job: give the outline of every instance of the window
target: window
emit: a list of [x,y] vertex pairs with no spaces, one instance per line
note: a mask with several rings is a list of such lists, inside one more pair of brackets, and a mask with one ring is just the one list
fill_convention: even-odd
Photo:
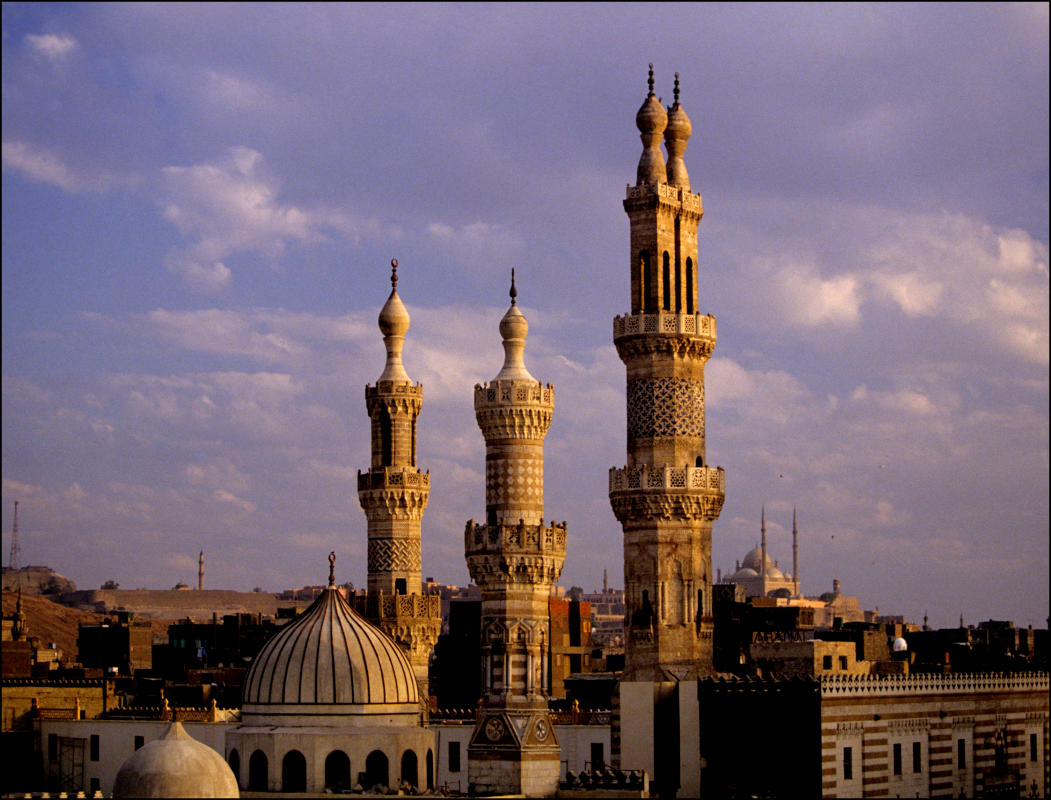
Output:
[[604,746],[602,742],[592,742],[590,745],[590,749],[592,770],[605,769],[604,752]]
[[921,748],[921,743],[917,741],[912,743],[912,769],[913,773],[917,773],[921,772],[922,761]]
[[99,761],[99,735],[93,733],[90,737],[90,755],[89,757],[91,761]]
[[686,314],[694,314],[693,285],[693,268],[692,259],[688,258],[686,260]]
[[824,655],[822,661],[822,668],[826,670],[832,669],[832,655]]
[[448,744],[448,764],[450,772],[459,772],[461,768],[460,763],[460,742],[456,741],[450,741]]
[[48,733],[48,757],[49,761],[55,761],[58,757],[58,736],[54,733]]
[[843,772],[844,780],[853,780],[852,769],[852,747],[843,747]]
[[664,311],[671,311],[671,274],[669,253],[666,250],[663,254],[663,268],[662,272],[663,284],[663,303],[662,307]]
[[840,669],[844,671],[848,669],[848,658],[844,655],[839,655],[839,665]]
[[90,786],[89,791],[93,794],[100,791],[100,780],[96,777],[91,777],[90,780]]
[[961,738],[957,740],[957,755],[958,769],[962,770],[966,769],[966,740]]
[[134,736],[134,750],[138,751],[137,750],[143,747],[144,743],[144,736]]
[[1035,763],[1038,759],[1038,738],[1036,733],[1030,733],[1029,740],[1029,760]]
[[900,743],[895,743],[893,746],[893,775],[902,775],[902,748]]

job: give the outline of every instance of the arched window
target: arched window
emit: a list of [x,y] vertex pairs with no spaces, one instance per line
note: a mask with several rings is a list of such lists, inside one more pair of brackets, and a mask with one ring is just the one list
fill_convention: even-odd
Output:
[[365,784],[363,788],[370,791],[373,787],[380,786],[389,786],[389,762],[387,757],[382,751],[374,750],[366,757],[365,768]]
[[682,264],[676,259],[675,268],[674,305],[674,309],[677,314],[682,312],[682,291],[683,287],[682,274]]
[[228,763],[237,783],[240,784],[240,757],[236,748],[230,750],[228,758]]
[[434,759],[432,750],[428,749],[426,757],[426,777],[427,783],[426,787],[429,791],[434,789]]
[[686,313],[691,314],[695,313],[694,306],[694,270],[691,258],[686,258]]
[[416,447],[417,421],[414,417],[411,424],[411,461],[410,465],[414,467],[416,466],[416,458],[417,460]]
[[396,578],[395,581],[395,594],[400,595],[405,595],[407,592],[407,582],[405,578]]
[[284,757],[282,763],[282,792],[306,792],[306,760],[302,753],[296,750],[291,750]]
[[248,787],[249,791],[265,792],[269,790],[268,781],[268,757],[260,750],[256,750],[251,755],[249,761],[249,783]]
[[664,311],[671,311],[671,280],[670,257],[666,250],[663,255],[663,269],[662,273],[663,283],[663,300],[662,307]]
[[416,753],[411,750],[406,750],[402,756],[401,765],[401,781],[408,784],[413,787],[418,787],[418,761]]
[[392,421],[388,409],[384,406],[380,406],[380,428],[381,450],[381,466],[392,466]]
[[656,268],[648,251],[643,251],[643,255],[645,268],[645,291],[642,296],[643,308],[643,313],[655,313],[658,309],[658,287],[656,277]]
[[351,774],[349,757],[342,751],[334,750],[325,759],[325,789],[337,793],[346,791],[351,788],[350,778]]
[[651,275],[652,270],[648,251],[642,250],[639,254],[634,279],[638,287],[637,294],[633,293],[633,298],[637,298],[632,310],[632,314],[645,313],[648,303],[648,292],[650,291]]

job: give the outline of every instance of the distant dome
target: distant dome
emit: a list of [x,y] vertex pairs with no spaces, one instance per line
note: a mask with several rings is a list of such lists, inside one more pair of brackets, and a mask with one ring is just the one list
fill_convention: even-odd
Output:
[[[746,554],[741,563],[742,567],[747,567],[753,569],[758,574],[762,568],[763,558],[762,547],[756,546]],[[771,568],[773,563],[767,555],[765,564],[767,568]]]
[[195,798],[239,798],[237,782],[230,768],[218,752],[191,737],[179,722],[173,722],[162,737],[143,746],[125,761],[118,771],[113,788],[114,798]]
[[404,717],[412,725],[418,712],[419,690],[411,666],[400,648],[392,639],[358,615],[331,583],[303,614],[283,628],[266,643],[252,663],[244,683],[243,719],[248,723],[253,717],[316,718],[318,724],[344,724],[348,715],[369,715],[384,714]]
[[892,647],[892,652],[900,652],[905,651],[909,648],[906,641],[903,637],[899,637],[894,640]]
[[756,579],[759,577],[759,573],[755,570],[749,567],[742,567],[735,572],[732,577],[732,581],[737,582]]

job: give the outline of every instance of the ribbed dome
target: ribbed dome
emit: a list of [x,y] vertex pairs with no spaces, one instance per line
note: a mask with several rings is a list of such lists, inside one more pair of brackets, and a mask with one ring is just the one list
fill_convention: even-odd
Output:
[[270,639],[255,658],[245,681],[243,709],[246,715],[275,713],[305,715],[412,713],[417,710],[419,694],[412,668],[398,645],[385,634],[359,616],[331,583],[307,610]]
[[118,771],[113,788],[113,797],[146,798],[239,798],[237,782],[229,766],[218,752],[191,737],[179,722],[173,722],[162,737],[143,746],[125,761]]

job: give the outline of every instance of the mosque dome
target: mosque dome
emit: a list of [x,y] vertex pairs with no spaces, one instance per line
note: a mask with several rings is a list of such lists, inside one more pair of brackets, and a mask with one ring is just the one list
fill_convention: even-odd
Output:
[[736,582],[753,580],[759,578],[759,573],[755,570],[749,567],[742,567],[735,572],[732,577],[732,581]]
[[892,652],[899,652],[906,651],[908,648],[906,640],[901,637],[897,637],[894,641],[892,645]]
[[358,615],[336,589],[331,571],[329,585],[303,614],[285,626],[265,644],[253,661],[244,684],[243,718],[248,722],[262,715],[275,721],[279,718],[290,724],[309,717],[317,723],[345,724],[348,715],[386,715],[403,717],[407,723],[414,724],[418,712],[419,692],[412,668],[402,650],[392,639]]
[[[746,554],[741,563],[741,567],[747,567],[753,570],[758,574],[762,568],[763,560],[763,553],[761,547],[756,546]],[[767,567],[772,565],[768,555],[765,562]]]
[[113,796],[117,798],[235,798],[239,797],[238,785],[233,772],[219,753],[190,736],[179,722],[173,722],[162,737],[143,746],[125,761],[118,771],[113,788]]

